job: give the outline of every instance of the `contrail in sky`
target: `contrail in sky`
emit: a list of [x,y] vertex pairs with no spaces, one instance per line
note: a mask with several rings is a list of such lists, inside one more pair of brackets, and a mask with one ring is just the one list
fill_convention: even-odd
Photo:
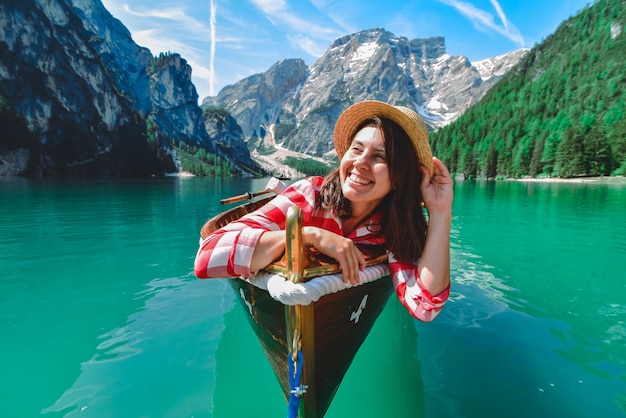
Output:
[[209,73],[210,71],[209,80],[209,93],[212,97],[214,94],[214,86],[215,74],[214,63],[216,44],[216,5],[214,0],[211,0],[210,5],[210,31],[211,35],[210,54]]

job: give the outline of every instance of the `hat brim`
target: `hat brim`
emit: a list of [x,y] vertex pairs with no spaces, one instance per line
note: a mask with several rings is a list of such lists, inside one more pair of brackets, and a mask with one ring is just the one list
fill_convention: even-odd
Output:
[[389,119],[395,122],[404,130],[411,141],[417,157],[420,163],[428,168],[429,172],[433,173],[434,167],[431,148],[428,142],[428,131],[425,124],[416,112],[404,106],[395,106],[379,101],[370,100],[357,103],[351,106],[342,113],[337,121],[334,131],[334,141],[335,149],[340,160],[348,149],[357,130],[364,121],[375,116]]

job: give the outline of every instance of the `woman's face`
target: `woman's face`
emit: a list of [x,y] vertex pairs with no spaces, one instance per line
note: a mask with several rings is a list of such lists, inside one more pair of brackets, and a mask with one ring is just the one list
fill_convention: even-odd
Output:
[[368,212],[374,209],[391,190],[391,183],[384,141],[380,130],[375,124],[369,124],[357,132],[349,148],[344,155],[340,163],[340,177],[343,195],[352,203],[353,212],[362,211]]

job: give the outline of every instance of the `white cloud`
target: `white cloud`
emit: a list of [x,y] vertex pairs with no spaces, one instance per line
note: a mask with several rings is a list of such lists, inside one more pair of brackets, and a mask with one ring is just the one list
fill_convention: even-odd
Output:
[[437,0],[442,3],[451,6],[470,20],[476,29],[485,32],[494,32],[503,36],[520,46],[524,46],[524,40],[521,34],[517,28],[509,22],[505,14],[497,0],[490,0],[495,9],[501,24],[496,23],[493,15],[485,11],[476,8],[473,4],[458,0]]
[[342,33],[336,29],[317,25],[312,22],[310,17],[303,18],[289,11],[284,0],[277,1],[271,0],[251,0],[249,1],[262,11],[267,19],[276,27],[287,32],[291,32],[295,36],[306,36],[326,40],[333,40]]
[[127,13],[140,17],[155,17],[172,20],[180,20],[185,18],[184,12],[179,8],[172,8],[154,9],[142,11],[136,11],[130,8],[128,4],[123,4],[123,10]]
[[124,11],[130,15],[143,18],[157,18],[165,20],[179,28],[186,36],[192,35],[190,36],[195,38],[208,41],[211,34],[210,27],[188,15],[183,8],[171,8],[143,9],[141,10],[131,9],[126,3],[123,7]]
[[322,13],[336,25],[345,33],[354,33],[359,29],[350,21],[354,18],[355,10],[362,10],[368,5],[359,0],[357,2],[342,0],[344,1],[311,0],[311,3]]
[[260,9],[266,14],[270,14],[270,15],[282,12],[286,9],[286,2],[283,0],[250,0],[250,2]]
[[329,45],[325,42],[323,43],[315,41],[309,37],[305,36],[301,34],[293,35],[287,37],[291,45],[296,49],[301,50],[311,56],[316,57],[320,57],[326,50]]

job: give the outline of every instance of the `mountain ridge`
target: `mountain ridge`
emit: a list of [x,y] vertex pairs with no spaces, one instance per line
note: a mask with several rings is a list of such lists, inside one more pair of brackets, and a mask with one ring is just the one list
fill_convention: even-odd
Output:
[[[279,61],[266,72],[247,77],[239,82],[225,87],[215,96],[205,98],[201,105],[221,107],[229,111],[242,127],[244,135],[252,139],[248,144],[252,152],[259,146],[266,151],[279,144],[289,150],[313,156],[333,158],[332,133],[334,122],[341,112],[351,104],[360,100],[373,99],[414,107],[433,131],[452,122],[470,106],[484,95],[528,50],[523,49],[481,61],[478,69],[464,56],[452,56],[446,53],[444,36],[411,40],[397,36],[380,27],[343,36],[334,41],[320,58],[308,68],[300,59]],[[269,89],[267,79],[277,79],[277,72],[291,75],[290,81],[271,98],[266,93]]]

